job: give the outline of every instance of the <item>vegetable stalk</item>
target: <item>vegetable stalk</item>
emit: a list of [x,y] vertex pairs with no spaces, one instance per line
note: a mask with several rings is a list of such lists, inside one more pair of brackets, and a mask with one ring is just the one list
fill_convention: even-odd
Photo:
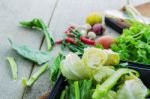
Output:
[[20,22],[21,25],[25,27],[32,28],[34,28],[42,31],[44,34],[46,38],[48,50],[51,50],[53,45],[54,45],[54,39],[51,33],[49,33],[48,28],[44,23],[43,20],[35,18],[36,19],[31,20],[33,21],[26,22],[22,21],[24,22]]
[[7,57],[7,59],[11,67],[12,73],[12,77],[14,80],[17,79],[17,65],[14,58],[12,57]]
[[99,99],[105,96],[106,96],[106,95],[109,91],[109,90],[113,88],[121,76],[127,74],[131,73],[133,70],[127,69],[119,69],[115,72],[113,72],[115,73],[111,75],[113,76],[111,76],[103,83],[101,84],[103,85],[97,85],[97,87],[95,91],[94,92],[92,97],[95,99]]
[[74,82],[75,94],[75,99],[80,99],[80,96],[79,85],[78,81],[76,81]]
[[40,71],[36,72],[33,76],[31,76],[29,80],[27,80],[23,79],[22,82],[23,84],[27,86],[31,86],[43,73],[47,70],[48,66],[48,64],[44,64],[39,70]]

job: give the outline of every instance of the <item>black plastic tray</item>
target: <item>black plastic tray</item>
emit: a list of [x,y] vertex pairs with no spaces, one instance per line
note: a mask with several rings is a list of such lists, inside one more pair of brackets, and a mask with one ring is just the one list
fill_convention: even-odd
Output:
[[[140,73],[140,77],[144,84],[149,88],[150,88],[150,78],[149,80],[150,74],[150,65],[140,64],[141,63],[128,62],[128,67],[136,70]],[[60,99],[60,96],[62,91],[65,87],[67,84],[67,82],[66,82],[64,77],[61,75],[60,75],[55,84],[48,98],[49,99]],[[125,61],[121,61],[121,63],[127,62]],[[149,99],[150,99],[150,98],[146,98]]]

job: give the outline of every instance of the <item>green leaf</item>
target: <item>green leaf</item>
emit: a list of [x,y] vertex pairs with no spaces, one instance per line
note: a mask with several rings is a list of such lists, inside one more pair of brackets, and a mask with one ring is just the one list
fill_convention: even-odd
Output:
[[91,99],[91,95],[92,97],[91,93],[92,83],[92,79],[88,80],[79,81],[80,94],[81,98],[82,99]]
[[21,25],[25,27],[32,28],[34,28],[42,31],[44,34],[46,38],[48,50],[51,50],[53,45],[54,45],[54,38],[51,32],[48,31],[48,28],[41,19],[36,18],[31,21],[25,22],[27,21],[20,22]]
[[50,56],[48,52],[36,50],[24,45],[18,45],[13,42],[9,39],[9,41],[13,49],[17,51],[18,53],[19,54],[25,58],[37,63],[40,65],[50,60]]
[[60,68],[61,72],[65,78],[66,77],[67,79],[74,80],[79,80],[86,79],[90,78],[92,74],[90,73],[92,73],[90,68],[83,63],[83,62],[77,54],[73,53],[69,53],[61,63]]
[[66,90],[66,96],[65,94],[66,98],[64,99],[91,99],[92,97],[91,98],[92,84],[92,78],[91,80],[87,80],[73,81],[68,81],[69,85],[68,86],[68,90]]
[[116,43],[111,45],[111,49],[116,52],[120,53],[120,56],[121,60],[131,61],[138,62],[146,64],[150,64],[149,56],[150,56],[149,50],[150,48],[150,26],[136,21],[130,20],[132,24],[130,28],[129,29],[125,29],[123,30],[123,34],[117,38]]
[[100,44],[96,44],[95,47],[100,49],[104,49],[102,45]]
[[122,75],[128,74],[136,71],[129,69],[119,69],[111,75],[108,79],[104,81],[105,82],[100,85],[97,85],[97,86],[92,96],[94,99],[97,98],[95,99],[99,99],[106,96],[108,94],[109,90],[111,90],[117,83],[117,82]]
[[[108,94],[100,99],[116,99],[116,95],[117,95],[115,91],[111,90],[107,93]],[[99,99],[99,98],[98,97],[98,99]]]
[[44,64],[44,65],[40,67],[40,68],[36,73],[31,76],[29,80],[25,80],[25,79],[22,80],[22,84],[26,86],[30,86],[34,84],[37,79],[48,69],[48,64]]
[[101,66],[97,72],[96,71],[93,77],[95,81],[96,80],[99,84],[100,83],[104,81],[115,72],[114,68],[111,68],[111,66],[102,66],[102,68]]
[[148,94],[148,90],[139,78],[134,78],[136,79],[126,80],[124,84],[119,90],[117,93],[117,98],[115,99],[145,99]]
[[59,54],[54,60],[52,66],[51,64],[50,73],[50,81],[53,86],[55,82],[56,81],[59,74],[60,70],[59,71],[60,64],[63,58],[63,55]]
[[17,65],[15,61],[14,57],[7,57],[7,59],[10,64],[12,72],[12,77],[14,80],[17,79]]

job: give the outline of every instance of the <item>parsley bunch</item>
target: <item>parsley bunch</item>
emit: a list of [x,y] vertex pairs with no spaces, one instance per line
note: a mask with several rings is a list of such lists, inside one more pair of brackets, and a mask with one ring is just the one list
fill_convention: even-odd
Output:
[[124,29],[123,34],[116,39],[116,43],[112,45],[111,44],[111,49],[116,52],[120,53],[121,60],[130,61],[138,62],[146,64],[150,64],[150,26],[145,24],[133,21],[132,20],[132,24],[130,28],[128,29]]

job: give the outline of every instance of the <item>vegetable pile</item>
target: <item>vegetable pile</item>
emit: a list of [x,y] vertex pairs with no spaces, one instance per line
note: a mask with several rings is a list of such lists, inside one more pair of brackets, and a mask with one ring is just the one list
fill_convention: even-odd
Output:
[[61,72],[66,79],[68,83],[68,84],[64,90],[61,95],[61,99],[111,99],[145,99],[148,93],[148,90],[138,77],[139,77],[139,73],[134,70],[125,68],[119,68],[115,67],[115,65],[119,65],[120,57],[119,59],[119,54],[110,50],[103,50],[98,48],[91,47],[84,49],[84,53],[81,59],[77,54],[73,53],[69,53],[61,62],[59,67]]
[[145,24],[134,21],[132,21],[132,26],[128,29],[124,29],[123,34],[116,39],[116,43],[111,45],[111,49],[116,52],[120,53],[120,56],[122,60],[138,62],[146,64],[150,64],[150,26]]
[[[102,19],[100,14],[98,13],[93,13],[89,15],[86,20],[86,24],[82,25],[78,25],[74,24],[75,25],[70,25],[65,32],[66,37],[62,40],[58,40],[57,39],[56,44],[61,44],[62,46],[63,51],[65,47],[66,47],[73,52],[78,52],[76,53],[81,54],[83,53],[83,49],[87,47],[88,45],[93,46],[98,45],[96,44],[103,44],[104,46],[103,46],[105,49],[105,46],[106,45],[107,49],[110,44],[107,44],[103,43],[103,42],[107,40],[103,40],[99,39],[97,41],[102,41],[102,43],[101,42],[96,42],[97,37],[98,36],[102,35],[102,34],[105,30],[103,25],[102,24]],[[111,43],[113,41],[109,42]]]
[[[51,61],[49,52],[55,44],[60,45],[63,51],[67,48],[71,51],[69,54],[65,55],[61,53],[53,60],[53,64],[51,64],[51,68],[49,69],[50,73],[50,82],[53,87],[59,75],[63,75],[65,78],[68,85],[66,85],[64,90],[61,93],[60,99],[145,99],[148,95],[148,89],[142,82],[139,78],[139,73],[135,70],[124,67],[120,67],[120,60],[131,61],[138,62],[146,64],[150,64],[150,26],[136,21],[130,20],[131,26],[129,29],[124,29],[123,34],[116,39],[111,36],[101,36],[105,30],[102,24],[102,16],[98,13],[91,13],[86,19],[86,24],[82,25],[70,25],[65,32],[65,39],[55,41],[51,32],[49,32],[48,28],[41,19],[36,18],[30,21],[26,21],[19,23],[24,27],[40,30],[42,32],[43,32],[47,42],[47,47],[48,51],[42,51],[34,49],[28,46],[24,45],[19,45],[9,39],[10,44],[13,49],[21,56],[39,65],[42,65],[39,70],[28,79],[23,79],[22,84],[26,86],[32,86],[39,77],[47,70],[49,65],[48,62]],[[12,71],[12,78],[16,80],[17,78],[17,64],[15,61],[14,57],[6,57],[9,63]],[[133,9],[131,10],[129,5],[126,9],[130,16],[135,17],[132,19],[137,19],[136,15],[142,16],[138,13],[132,13]]]

